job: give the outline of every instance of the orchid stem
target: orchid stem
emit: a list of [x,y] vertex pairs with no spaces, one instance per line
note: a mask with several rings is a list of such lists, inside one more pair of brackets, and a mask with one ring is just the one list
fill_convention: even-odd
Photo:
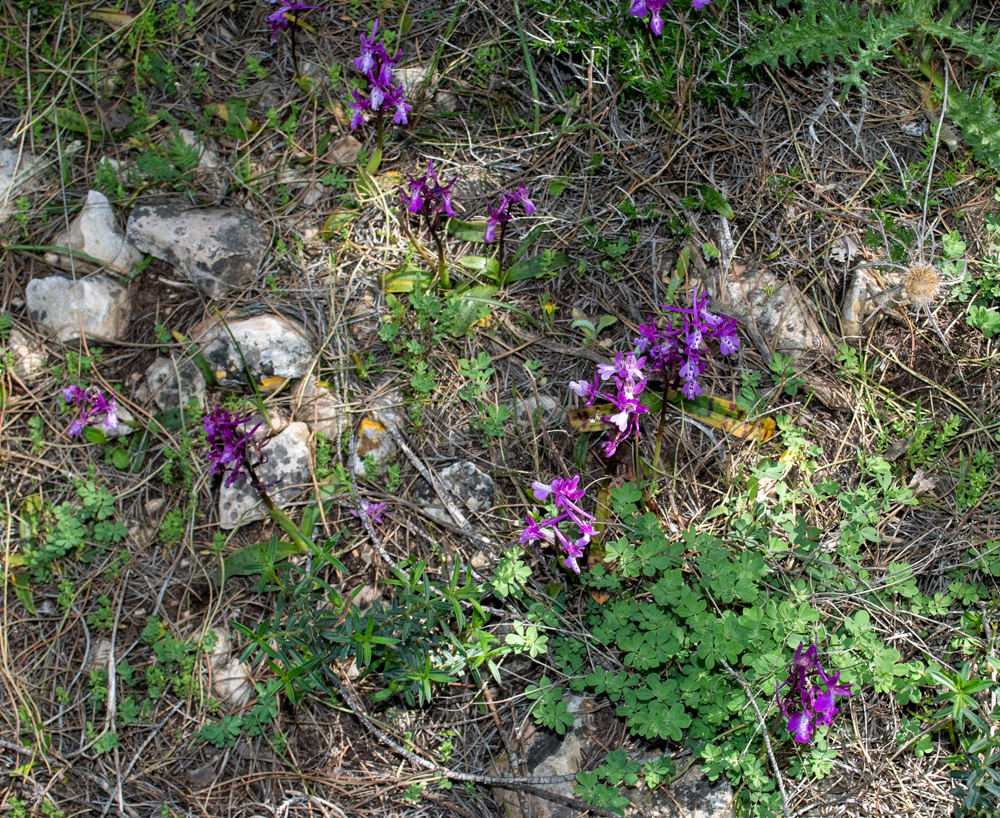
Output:
[[383,127],[384,111],[379,110],[376,117],[377,127],[377,148],[380,153],[383,149]]
[[506,222],[502,222],[500,226],[499,247],[499,251],[498,253],[499,259],[498,280],[502,278],[505,270],[505,242]]
[[439,284],[440,288],[444,290],[450,290],[451,286],[446,263],[444,247],[440,237],[438,229],[432,224],[430,230],[438,249],[439,265],[438,264]]
[[665,422],[665,417],[667,402],[667,396],[670,386],[671,381],[665,380],[661,403],[661,408],[656,441],[652,461],[654,469],[660,471],[660,455]]
[[258,495],[265,506],[269,515],[274,522],[278,524],[294,543],[305,553],[311,553],[315,550],[315,546],[309,539],[305,537],[284,511],[277,507],[270,497],[256,473],[248,453],[244,452],[244,465],[249,476],[250,485]]

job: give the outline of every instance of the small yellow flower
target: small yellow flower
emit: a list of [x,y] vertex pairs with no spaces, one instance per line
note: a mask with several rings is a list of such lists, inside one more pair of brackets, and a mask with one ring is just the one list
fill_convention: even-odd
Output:
[[549,301],[545,303],[544,308],[545,312],[549,315],[552,315],[556,309],[558,309],[557,305],[553,301]]

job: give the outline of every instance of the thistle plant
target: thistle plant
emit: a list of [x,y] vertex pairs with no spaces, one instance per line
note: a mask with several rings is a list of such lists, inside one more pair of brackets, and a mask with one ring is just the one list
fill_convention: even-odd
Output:
[[[801,643],[788,667],[788,675],[783,684],[776,684],[775,696],[780,711],[787,722],[787,730],[792,733],[797,744],[810,742],[815,726],[829,726],[838,712],[836,702],[837,696],[851,696],[851,684],[839,684],[839,670],[828,675],[821,666],[818,656],[818,646],[814,644],[804,651]],[[781,693],[786,687],[788,692]]]
[[447,291],[451,288],[446,262],[441,232],[445,217],[455,217],[452,205],[452,187],[457,180],[457,176],[444,185],[440,184],[433,167],[431,159],[426,173],[420,177],[407,176],[410,180],[406,189],[400,191],[403,202],[407,205],[409,212],[419,214],[421,222],[425,222],[438,250],[438,271],[440,286]]
[[[569,384],[571,390],[579,396],[587,399],[586,406],[591,406],[599,397],[612,404],[619,411],[601,419],[616,427],[610,438],[603,443],[605,456],[609,458],[615,454],[619,445],[633,435],[637,438],[639,431],[639,417],[650,410],[642,403],[639,397],[644,390],[647,382],[647,377],[643,370],[646,360],[645,356],[638,358],[632,353],[624,354],[619,351],[614,364],[599,364],[592,381],[574,381]],[[616,395],[601,391],[601,383],[613,380],[616,388]]]
[[103,425],[108,429],[115,429],[118,424],[117,409],[114,398],[106,398],[100,390],[95,387],[84,389],[76,385],[71,385],[62,390],[63,397],[68,404],[74,404],[79,413],[67,430],[68,436],[77,436],[82,434],[85,427],[91,425],[95,425],[103,421]]
[[[269,0],[272,4],[279,2],[280,8],[268,16],[267,20],[271,31],[271,42],[273,46],[278,40],[280,33],[291,26],[290,40],[292,57],[295,75],[299,76],[299,71],[296,52],[296,33],[299,13],[308,10],[314,10],[327,11],[321,7],[308,5],[301,2],[291,2],[287,0]],[[293,21],[296,25],[290,25]]]
[[346,103],[353,111],[350,129],[355,130],[364,122],[364,111],[369,110],[376,114],[377,132],[377,149],[381,152],[383,145],[383,131],[385,110],[394,109],[393,120],[397,125],[408,125],[407,115],[412,109],[406,99],[405,92],[401,84],[393,84],[392,71],[402,51],[390,57],[383,43],[375,43],[379,20],[375,19],[371,36],[367,39],[362,32],[361,39],[360,56],[353,61],[354,67],[368,78],[369,87],[365,93],[356,88],[351,91],[353,99]]
[[499,274],[503,274],[505,267],[505,261],[504,244],[507,224],[512,218],[511,208],[517,203],[523,207],[525,215],[531,215],[537,207],[529,200],[530,191],[520,182],[516,189],[507,192],[502,195],[496,208],[488,205],[488,215],[487,224],[484,235],[484,242],[491,243],[497,238],[497,227],[500,227],[498,256],[499,268]]
[[[532,484],[532,490],[536,499],[542,502],[550,499],[560,513],[546,519],[536,521],[530,514],[525,516],[526,525],[520,535],[520,542],[524,544],[540,541],[544,541],[557,544],[566,555],[562,564],[579,575],[580,569],[578,562],[583,556],[587,545],[597,532],[593,525],[595,517],[584,511],[579,504],[586,491],[578,487],[580,476],[569,478],[554,478],[549,485],[536,480]],[[568,521],[576,525],[578,536],[572,540],[558,525]]]
[[[658,36],[662,33],[664,24],[661,16],[662,8],[673,0],[634,0],[629,9],[629,15],[640,18],[645,18],[648,13],[651,17],[650,28],[654,35]],[[708,5],[711,0],[691,0],[695,9],[701,9]]]

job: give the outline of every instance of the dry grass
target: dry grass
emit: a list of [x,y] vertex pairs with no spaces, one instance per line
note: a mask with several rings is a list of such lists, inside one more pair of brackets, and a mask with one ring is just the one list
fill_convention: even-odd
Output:
[[[546,293],[557,306],[554,323],[542,336],[495,311],[492,326],[430,351],[439,389],[411,440],[431,468],[467,457],[496,477],[502,503],[474,520],[477,529],[503,542],[528,504],[522,488],[536,476],[575,473],[572,434],[563,426],[526,426],[484,447],[468,425],[468,407],[457,400],[456,360],[485,352],[494,365],[497,403],[538,392],[566,401],[566,381],[587,376],[602,346],[583,351],[570,314],[615,315],[614,349],[662,300],[682,247],[718,246],[726,260],[797,282],[836,342],[849,267],[831,260],[830,249],[848,237],[875,260],[889,260],[864,240],[876,227],[873,198],[923,156],[923,136],[908,136],[899,123],[924,123],[920,94],[906,77],[888,74],[842,104],[830,72],[787,73],[750,86],[743,107],[704,106],[693,95],[712,60],[689,31],[681,52],[693,68],[669,106],[620,98],[614,67],[593,59],[534,50],[542,128],[531,128],[532,102],[512,15],[479,1],[462,6],[448,38],[449,11],[412,6],[405,61],[426,65],[444,44],[433,86],[457,96],[458,114],[418,105],[410,128],[389,135],[383,170],[415,173],[433,158],[445,179],[457,174],[465,216],[480,219],[497,188],[526,179],[539,206],[535,218],[514,223],[516,235],[544,226],[536,250],[565,251],[588,266],[507,287],[495,297],[535,316]],[[5,591],[0,637],[1,800],[15,794],[36,813],[49,800],[65,813],[234,816],[497,815],[487,788],[436,790],[434,780],[373,739],[344,708],[313,700],[280,712],[274,725],[285,746],[242,736],[230,750],[194,743],[211,681],[205,654],[196,655],[193,690],[156,699],[111,753],[96,754],[87,723],[101,733],[107,712],[95,704],[89,679],[100,640],[113,642],[116,662],[149,659],[139,636],[149,615],[161,618],[176,639],[193,640],[231,620],[258,622],[273,604],[246,579],[215,589],[214,498],[200,459],[192,455],[190,486],[164,486],[158,474],[168,455],[186,446],[179,431],[154,434],[141,472],[126,475],[102,460],[99,449],[70,443],[57,405],[58,373],[29,380],[6,368],[0,421],[5,553],[16,549],[25,498],[40,493],[57,501],[74,497],[72,481],[96,470],[130,531],[123,551],[109,549],[93,563],[60,560],[55,584],[36,588],[37,613],[29,614]],[[268,48],[264,4],[202,3],[196,35],[160,44],[164,57],[182,69],[178,96],[145,86],[147,108],[202,119],[202,105],[236,95],[250,99],[253,118],[299,116],[293,140],[265,130],[239,146],[213,122],[214,145],[227,164],[228,186],[198,180],[188,194],[254,212],[288,251],[270,253],[258,279],[220,306],[252,314],[277,310],[305,323],[316,341],[316,376],[335,384],[343,405],[359,411],[410,375],[386,353],[376,334],[386,302],[378,281],[407,261],[392,190],[365,200],[343,235],[323,239],[322,225],[341,208],[331,187],[308,206],[302,202],[322,174],[316,148],[327,133],[347,134],[338,94],[322,81],[310,96],[293,83],[287,42]],[[946,307],[937,317],[953,355],[948,355],[924,321],[879,322],[860,349],[871,376],[853,381],[853,411],[837,413],[798,397],[775,396],[768,409],[790,413],[823,449],[819,464],[831,478],[857,480],[854,450],[875,451],[896,417],[912,417],[918,400],[925,412],[960,414],[969,436],[988,444],[998,425],[993,346]],[[34,192],[23,244],[46,245],[65,219],[60,213],[84,194],[102,156],[134,161],[128,144],[103,144],[51,128],[17,110],[17,85],[116,129],[137,89],[132,64],[115,65],[109,49],[92,72],[12,56],[13,75],[0,80],[0,131],[53,166]],[[886,693],[851,698],[832,776],[788,782],[793,816],[950,816],[944,742],[920,759],[898,748],[901,707]],[[522,687],[541,673],[537,667],[508,674],[491,712],[477,706],[478,689],[456,686],[419,713],[381,712],[384,729],[431,756],[447,731],[457,732],[450,767],[485,774],[528,717]],[[959,513],[945,497],[957,442],[929,504],[892,510],[882,539],[863,559],[877,588],[890,562],[909,561],[925,594],[948,587],[947,569],[963,565],[969,545],[1000,537],[994,514],[975,506]],[[159,351],[155,325],[185,331],[212,310],[156,261],[129,286],[136,309],[127,344],[106,346],[90,377],[104,388],[122,387],[125,405],[145,424],[150,410],[132,399],[139,376]],[[671,487],[660,511],[672,533],[700,520],[727,493],[726,478],[743,464],[781,451],[734,448],[726,461],[699,431],[686,427],[667,432]],[[417,473],[406,464],[382,538],[391,556],[435,559],[436,548],[472,560],[475,544],[420,517],[411,499]],[[981,177],[957,174],[952,185],[935,188],[934,218],[923,226],[912,206],[891,215],[929,237],[960,227],[974,257],[991,191]],[[957,662],[955,618],[918,624],[909,611],[872,611],[874,631],[903,654]],[[50,42],[69,55],[109,31],[68,7],[53,18],[14,10],[9,0],[4,42]],[[361,20],[334,3],[333,15],[307,17],[319,34],[298,36],[299,63],[350,68]],[[48,272],[35,252],[5,252],[2,297],[19,329],[38,337],[22,300],[27,281]],[[722,190],[737,215],[730,223],[689,207],[701,184]],[[345,557],[355,576],[340,578],[344,591],[377,579],[382,568],[364,545]],[[722,362],[709,372],[705,391],[735,399],[740,385],[736,369]],[[175,506],[185,510],[182,544],[165,546],[156,537],[164,515]],[[720,51],[734,50],[749,34],[735,12],[713,22],[721,30]],[[835,623],[858,601],[819,593],[812,601]],[[65,366],[95,350],[47,344],[50,364]],[[110,631],[87,625],[103,594],[114,616]],[[591,245],[590,236],[630,244],[620,261]],[[188,92],[196,64],[207,69],[207,94],[196,102]],[[267,538],[259,523],[233,534],[229,548]],[[545,29],[522,7],[529,42],[546,42]],[[321,523],[330,532],[353,523],[344,505]],[[767,372],[768,361],[748,345],[740,365]],[[419,805],[404,798],[414,781],[430,784]],[[371,354],[382,372],[362,380],[358,366]],[[623,202],[657,214],[637,221],[624,213]],[[249,54],[266,66],[266,79],[246,72]],[[476,54],[495,47],[502,57],[483,68]],[[812,374],[836,379],[837,364],[826,360]],[[589,483],[601,477],[597,458],[588,458]],[[272,405],[290,413],[293,397],[284,393]],[[385,499],[381,486],[369,482],[364,496]],[[567,184],[557,197],[547,187],[557,177]],[[454,241],[453,255],[480,252]],[[624,742],[619,723],[604,738]],[[170,131],[159,124],[150,134],[163,141]],[[540,360],[537,381],[523,366]],[[250,178],[233,173],[245,157]],[[96,93],[115,73],[121,84]],[[551,581],[545,559],[535,573]],[[58,582],[72,590],[60,604]]]

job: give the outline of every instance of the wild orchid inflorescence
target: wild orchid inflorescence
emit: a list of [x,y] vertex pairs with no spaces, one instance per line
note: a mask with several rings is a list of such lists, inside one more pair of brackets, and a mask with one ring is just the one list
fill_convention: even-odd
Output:
[[428,162],[428,169],[422,177],[407,176],[410,180],[406,189],[399,192],[410,213],[420,214],[422,221],[426,221],[428,230],[433,238],[438,250],[438,271],[441,286],[447,290],[451,287],[447,269],[443,242],[440,231],[445,217],[454,217],[455,213],[452,206],[452,188],[458,178],[456,177],[443,186],[439,181],[433,166],[433,159]]
[[[639,416],[649,413],[648,407],[642,403],[639,397],[645,388],[648,379],[643,370],[646,357],[637,358],[633,353],[624,354],[619,352],[613,365],[605,364],[599,365],[592,381],[576,381],[569,384],[571,390],[581,397],[587,398],[586,406],[591,406],[599,397],[609,402],[619,411],[601,419],[609,422],[616,428],[611,437],[603,443],[605,456],[610,457],[615,454],[619,445],[633,434],[639,435]],[[618,394],[612,396],[609,391],[601,392],[601,384],[613,379]]]
[[[532,490],[536,499],[542,502],[550,500],[561,513],[547,519],[537,521],[530,515],[525,516],[526,526],[520,536],[520,543],[525,544],[544,540],[556,543],[566,555],[563,564],[576,573],[581,573],[578,561],[583,557],[586,546],[597,532],[593,525],[595,517],[584,511],[578,504],[586,492],[578,487],[580,476],[569,478],[554,478],[549,485],[534,480]],[[565,521],[571,521],[578,528],[578,536],[571,540],[558,526]]]
[[[697,378],[706,370],[707,339],[718,339],[722,355],[729,355],[739,347],[735,319],[709,312],[710,296],[694,288],[692,296],[692,307],[686,308],[661,305],[664,309],[680,315],[681,321],[670,319],[665,329],[659,329],[653,316],[639,326],[639,336],[634,339],[634,353],[618,353],[614,364],[600,364],[591,382],[585,380],[570,382],[570,390],[586,400],[586,406],[591,406],[599,399],[609,403],[618,411],[600,419],[612,424],[615,428],[610,438],[603,443],[605,456],[612,457],[622,442],[639,432],[639,417],[650,411],[640,398],[647,384],[648,372],[659,372],[667,385],[678,383],[684,396],[692,400],[703,392]],[[601,385],[613,380],[615,394]]]
[[293,15],[293,19],[299,12],[309,10],[317,10],[326,11],[321,7],[308,5],[301,2],[289,2],[289,0],[269,0],[273,5],[276,1],[280,3],[280,8],[268,16],[267,20],[272,33],[271,40],[272,44],[276,43],[281,32],[287,29],[291,22],[288,18],[289,13]]
[[[629,9],[629,14],[642,19],[649,13],[651,17],[650,27],[653,33],[658,36],[662,33],[664,25],[661,15],[662,9],[672,0],[634,0]],[[701,9],[708,5],[711,0],[691,0],[695,9]]]
[[225,486],[229,487],[246,475],[254,482],[253,464],[249,460],[248,447],[253,448],[259,461],[262,444],[254,441],[253,436],[262,424],[259,423],[248,431],[246,425],[252,416],[234,417],[225,409],[216,404],[213,410],[205,416],[203,422],[208,446],[207,457],[211,465],[209,474],[221,473],[226,476]]
[[[776,700],[780,711],[787,720],[787,728],[797,743],[808,743],[816,726],[831,724],[838,711],[835,700],[839,696],[851,696],[851,684],[839,684],[839,670],[828,675],[821,666],[818,656],[818,646],[814,644],[804,651],[801,643],[788,667],[788,675],[783,684],[776,683]],[[781,695],[784,688],[788,691]]]
[[487,224],[484,235],[484,242],[489,243],[496,239],[496,228],[500,226],[502,239],[506,224],[512,219],[511,206],[518,204],[523,207],[525,215],[530,215],[536,210],[535,206],[530,200],[530,191],[520,182],[517,188],[503,194],[500,199],[496,208],[488,205],[488,215]]
[[686,308],[660,305],[665,309],[682,316],[678,324],[672,318],[665,329],[659,329],[653,317],[639,327],[639,335],[635,340],[636,354],[645,354],[649,359],[650,367],[661,371],[668,383],[678,379],[684,381],[681,390],[685,397],[692,400],[702,393],[698,379],[708,366],[703,358],[708,352],[706,340],[718,339],[721,355],[730,355],[739,347],[739,340],[736,334],[737,320],[709,312],[710,299],[707,293],[694,288],[692,294],[692,307]]
[[369,86],[366,93],[362,93],[357,89],[352,89],[353,100],[346,104],[354,111],[350,125],[352,130],[356,130],[364,121],[364,110],[371,110],[377,114],[378,137],[378,148],[382,149],[382,127],[385,110],[393,109],[393,121],[398,125],[408,124],[408,114],[412,109],[407,101],[405,92],[401,84],[394,84],[392,72],[401,53],[401,49],[395,56],[390,57],[383,43],[375,43],[379,20],[375,19],[371,36],[367,39],[362,32],[360,36],[361,43],[360,56],[353,61],[354,67],[368,78]]
[[484,243],[492,243],[497,237],[497,227],[500,226],[498,262],[500,273],[504,271],[505,263],[504,244],[506,233],[507,223],[514,217],[510,209],[515,205],[522,205],[525,215],[531,215],[536,209],[530,198],[530,191],[520,182],[516,189],[510,190],[502,195],[496,207],[488,206],[488,216],[484,236]]
[[114,398],[106,398],[100,390],[95,387],[84,389],[76,385],[72,385],[62,389],[62,394],[67,403],[74,404],[80,414],[71,424],[67,431],[67,435],[74,436],[81,435],[86,426],[95,425],[103,420],[103,425],[110,430],[118,426],[117,408]]

